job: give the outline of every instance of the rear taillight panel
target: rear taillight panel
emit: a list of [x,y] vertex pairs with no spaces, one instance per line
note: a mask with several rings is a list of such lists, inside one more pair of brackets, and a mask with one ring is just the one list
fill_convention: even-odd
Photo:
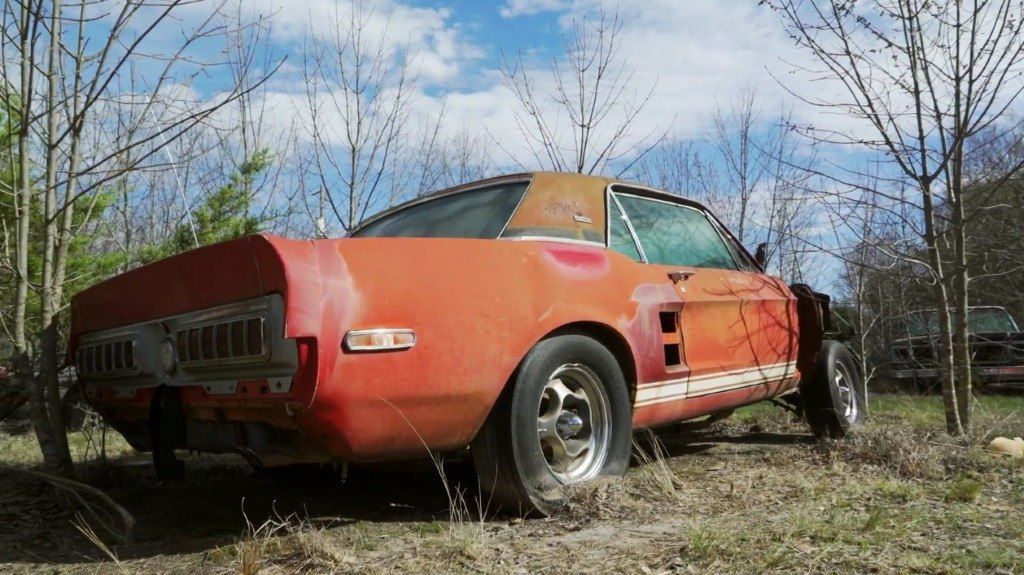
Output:
[[108,377],[130,375],[138,372],[135,349],[137,342],[132,336],[124,339],[102,341],[81,345],[76,352],[76,367],[79,373],[89,376]]
[[267,317],[257,315],[252,317],[232,318],[211,323],[193,324],[185,324],[179,328],[175,337],[178,353],[178,360],[183,368],[211,365],[221,365],[256,362],[267,359],[269,347],[268,342]]
[[159,385],[182,386],[201,386],[211,395],[236,393],[240,382],[265,381],[269,393],[287,393],[299,365],[297,341],[286,336],[284,299],[277,293],[258,298],[152,320],[109,330],[80,335],[74,357],[79,374],[88,387],[92,383],[128,395],[134,389]]

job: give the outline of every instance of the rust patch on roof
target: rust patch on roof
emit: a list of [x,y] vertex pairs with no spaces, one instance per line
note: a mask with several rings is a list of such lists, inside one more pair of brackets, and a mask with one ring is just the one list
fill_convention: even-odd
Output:
[[504,237],[523,237],[538,236],[553,237],[605,243],[606,213],[604,191],[609,182],[606,178],[585,175],[548,172],[537,172],[522,202],[505,230]]

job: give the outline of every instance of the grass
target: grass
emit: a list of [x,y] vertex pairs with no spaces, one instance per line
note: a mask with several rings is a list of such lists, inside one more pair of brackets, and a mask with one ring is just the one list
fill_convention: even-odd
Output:
[[[567,513],[551,519],[481,516],[474,506],[473,480],[456,468],[441,483],[431,465],[353,474],[347,484],[298,478],[274,483],[254,478],[241,466],[222,459],[192,458],[189,480],[171,485],[154,481],[147,467],[115,462],[101,478],[102,485],[137,516],[140,534],[137,544],[100,550],[73,527],[62,502],[49,500],[36,488],[0,484],[0,525],[16,519],[15,528],[0,534],[0,573],[176,573],[191,575],[234,573],[574,573],[838,573],[929,574],[1024,573],[1024,462],[993,458],[982,447],[991,434],[1015,436],[1024,433],[1024,397],[981,396],[975,416],[979,439],[965,444],[944,436],[938,397],[885,396],[873,398],[871,424],[843,442],[814,442],[790,415],[767,403],[748,407],[710,429],[692,435],[637,433],[634,464],[624,481],[578,490]],[[30,437],[0,437],[0,459],[32,465]],[[460,493],[459,516],[452,519],[452,493]],[[54,549],[56,541],[67,542],[68,550]]]
[[[0,432],[0,462],[10,465],[20,465],[27,466],[38,465],[42,463],[42,459],[35,436],[31,433],[11,435]],[[97,458],[99,442],[98,432],[92,433],[78,431],[68,434],[69,446],[73,460],[77,463],[87,463]],[[106,439],[106,457],[113,459],[133,454],[134,451],[121,435],[113,431],[108,431]]]

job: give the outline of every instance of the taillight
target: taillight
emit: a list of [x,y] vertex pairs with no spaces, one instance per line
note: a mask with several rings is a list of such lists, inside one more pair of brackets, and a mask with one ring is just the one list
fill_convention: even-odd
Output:
[[264,334],[263,323],[263,318],[251,318],[246,323],[246,338],[248,355],[263,355]]
[[217,360],[238,360],[263,358],[268,349],[266,323],[263,316],[238,320],[234,320],[192,328],[183,329],[178,332],[177,337],[179,361],[186,364]]
[[217,357],[223,358],[230,357],[228,342],[229,342],[229,329],[228,324],[222,324],[217,326],[216,331],[216,349]]
[[80,374],[87,375],[114,375],[128,373],[136,368],[134,348],[134,340],[127,339],[93,344],[82,344],[76,352],[76,367]]
[[230,324],[231,345],[235,355],[239,355],[245,348],[245,321],[235,321]]
[[202,359],[206,360],[215,359],[214,334],[215,326],[204,326],[201,331],[201,341]]
[[199,329],[190,329],[188,332],[188,361],[197,361],[201,359],[200,352],[200,348]]

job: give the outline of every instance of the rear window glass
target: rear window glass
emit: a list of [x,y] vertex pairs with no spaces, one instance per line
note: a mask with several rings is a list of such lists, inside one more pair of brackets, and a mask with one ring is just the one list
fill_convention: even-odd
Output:
[[404,208],[355,230],[350,237],[406,237],[492,239],[497,238],[523,196],[528,186],[528,182],[518,182],[456,193]]

